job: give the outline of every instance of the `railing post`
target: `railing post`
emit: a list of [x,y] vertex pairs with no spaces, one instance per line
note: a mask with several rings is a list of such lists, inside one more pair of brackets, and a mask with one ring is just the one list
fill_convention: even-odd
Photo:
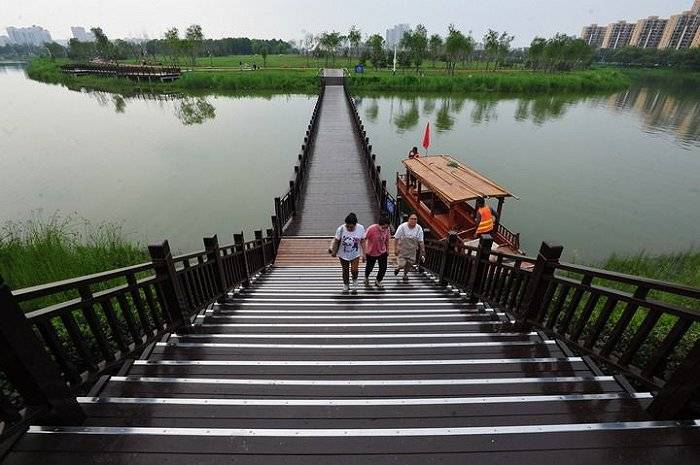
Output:
[[271,222],[273,227],[272,230],[274,235],[273,236],[275,248],[275,252],[276,251],[279,244],[280,239],[281,235],[281,231],[279,229],[278,221],[276,216],[274,215],[272,216],[271,217]]
[[186,308],[184,296],[176,271],[168,241],[166,240],[159,244],[149,245],[148,249],[157,277],[163,279],[160,283],[164,300],[165,312],[172,328],[182,329],[186,329],[188,320],[185,309]]
[[261,272],[264,273],[266,272],[267,258],[264,245],[263,233],[262,230],[255,230],[254,233],[256,242],[259,244],[261,252],[262,258],[262,263],[263,267]]
[[276,240],[275,234],[273,229],[267,229],[266,232],[266,236],[270,241],[272,245],[272,250],[273,254],[270,258],[270,263],[273,263],[276,256],[277,245]]
[[442,254],[440,263],[439,274],[439,285],[443,287],[447,285],[446,272],[451,269],[454,255],[454,249],[457,242],[457,232],[453,231],[449,231]]
[[493,237],[487,234],[483,234],[480,238],[475,262],[474,271],[470,277],[470,281],[469,286],[471,291],[469,303],[474,304],[478,303],[481,294],[483,282],[483,278],[487,268],[490,257],[491,248],[493,243]]
[[277,219],[276,228],[277,228],[280,235],[281,235],[282,229],[284,225],[283,221],[286,222],[286,221],[282,215],[281,208],[281,201],[280,197],[275,197],[274,199],[275,217]]
[[219,298],[225,296],[228,286],[225,275],[220,253],[220,249],[217,235],[216,234],[211,237],[207,237],[203,238],[207,260],[214,262],[214,272],[216,276],[216,281],[219,288],[220,296]]
[[542,242],[528,285],[522,300],[521,307],[515,310],[516,322],[517,327],[527,327],[527,320],[535,316],[546,292],[548,278],[554,275],[556,266],[563,252],[563,247],[557,243]]
[[242,283],[243,287],[250,287],[250,274],[245,247],[245,242],[243,232],[238,234],[234,234],[234,241],[235,251],[242,253],[245,274],[246,278]]
[[685,357],[683,361],[675,370],[671,376],[654,398],[648,409],[652,416],[660,420],[670,420],[682,418],[688,416],[686,411],[689,403],[699,395],[700,391],[700,350],[700,341],[697,341],[694,346]]
[[292,216],[296,216],[296,202],[297,198],[295,190],[295,182],[293,181],[289,181],[290,197],[290,201],[292,208]]
[[8,285],[0,278],[0,313],[3,319],[0,325],[0,366],[11,384],[21,395],[27,407],[47,406],[49,410],[47,418],[43,421],[65,425],[79,425],[86,418],[76,399],[70,392],[57,367],[44,348],[43,343],[38,340],[25,314],[15,299]]

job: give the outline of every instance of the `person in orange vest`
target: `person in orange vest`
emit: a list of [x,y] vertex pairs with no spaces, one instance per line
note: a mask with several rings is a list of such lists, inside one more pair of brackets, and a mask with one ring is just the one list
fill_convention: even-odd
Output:
[[490,207],[485,204],[485,199],[479,196],[476,200],[476,211],[475,222],[478,226],[474,235],[478,238],[485,234],[493,234],[496,221],[496,214]]

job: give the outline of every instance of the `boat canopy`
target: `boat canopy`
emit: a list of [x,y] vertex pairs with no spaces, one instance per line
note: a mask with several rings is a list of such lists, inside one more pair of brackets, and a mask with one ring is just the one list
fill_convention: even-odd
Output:
[[403,160],[404,164],[409,172],[413,174],[421,183],[449,204],[471,200],[481,197],[486,198],[516,197],[505,189],[465,164],[456,160],[448,155],[435,155]]

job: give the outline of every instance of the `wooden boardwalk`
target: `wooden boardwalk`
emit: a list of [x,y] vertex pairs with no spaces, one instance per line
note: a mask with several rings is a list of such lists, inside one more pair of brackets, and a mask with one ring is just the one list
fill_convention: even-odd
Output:
[[[345,97],[343,85],[327,84],[321,108],[319,126],[308,170],[308,180],[302,190],[300,204],[295,217],[286,232],[287,235],[310,236],[331,236],[349,212],[355,212],[361,224],[367,226],[377,221],[379,211],[376,198],[371,187],[367,167],[363,161],[360,142],[352,126],[351,111]],[[326,75],[335,76],[338,70],[328,70]]]
[[[168,242],[148,246],[152,262],[11,293],[0,277],[0,307],[5,318],[0,326],[0,386],[8,378],[26,399],[24,413],[10,404],[16,400],[0,389],[0,423],[19,422],[0,444],[1,465],[65,464],[150,465],[228,464],[251,465],[367,464],[386,465],[466,464],[485,465],[617,465],[696,464],[700,455],[700,420],[658,421],[662,418],[686,418],[697,395],[700,342],[671,374],[664,369],[672,350],[699,319],[697,311],[645,299],[652,289],[700,301],[697,289],[558,262],[563,247],[543,243],[537,258],[495,253],[484,237],[477,248],[458,247],[452,242],[426,241],[425,273],[413,272],[407,284],[389,272],[382,290],[363,286],[351,293],[342,293],[339,262],[327,254],[330,236],[350,210],[367,226],[376,220],[378,199],[387,200],[384,188],[367,143],[354,133],[363,129],[344,94],[341,71],[328,71],[320,112],[315,107],[309,129],[318,128],[313,145],[305,145],[287,196],[276,199],[272,229],[256,231],[253,241],[235,233],[233,244],[219,246],[217,236],[204,238],[205,250],[173,257]],[[637,369],[637,351],[661,317],[678,319],[667,337]],[[19,305],[54,296],[80,295],[75,299],[24,314]],[[631,321],[644,320],[623,353],[613,351]],[[576,355],[569,346],[619,368],[615,377],[602,372],[589,357]],[[634,294],[592,284],[594,278],[636,287]],[[650,392],[634,390],[626,378],[640,373]],[[605,303],[589,335],[583,331],[603,298]]]
[[89,395],[78,399],[88,417],[81,427],[33,427],[15,445],[4,465],[52,464],[300,464],[540,464],[695,464],[700,450],[700,429],[696,423],[653,422],[644,408],[652,399],[649,393],[629,393],[622,384],[540,332],[503,332],[500,326],[511,317],[493,308],[467,304],[460,294],[436,285],[427,275],[413,275],[408,285],[388,278],[384,292],[363,288],[355,295],[339,294],[340,270],[336,267],[274,268],[251,285],[203,311],[192,326],[148,347],[139,360],[126,364],[117,375],[104,378]]

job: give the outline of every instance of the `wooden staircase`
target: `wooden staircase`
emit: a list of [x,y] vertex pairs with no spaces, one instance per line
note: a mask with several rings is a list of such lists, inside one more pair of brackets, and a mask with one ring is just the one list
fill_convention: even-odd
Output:
[[469,305],[457,291],[436,286],[431,276],[415,273],[406,285],[389,274],[384,291],[361,287],[356,294],[342,294],[339,266],[296,267],[274,267],[257,278],[249,288],[236,290],[223,302],[204,309],[188,331],[169,335],[149,347],[138,360],[126,364],[117,376],[104,377],[87,397],[78,398],[89,419],[80,427],[34,426],[19,440],[4,462],[8,465],[33,464],[309,464],[320,463],[347,464],[519,464],[668,464],[694,463],[700,451],[700,423],[652,422],[644,409],[652,395],[631,392],[614,377],[602,374],[597,368],[540,332],[504,333],[500,328],[511,316],[484,305]]

